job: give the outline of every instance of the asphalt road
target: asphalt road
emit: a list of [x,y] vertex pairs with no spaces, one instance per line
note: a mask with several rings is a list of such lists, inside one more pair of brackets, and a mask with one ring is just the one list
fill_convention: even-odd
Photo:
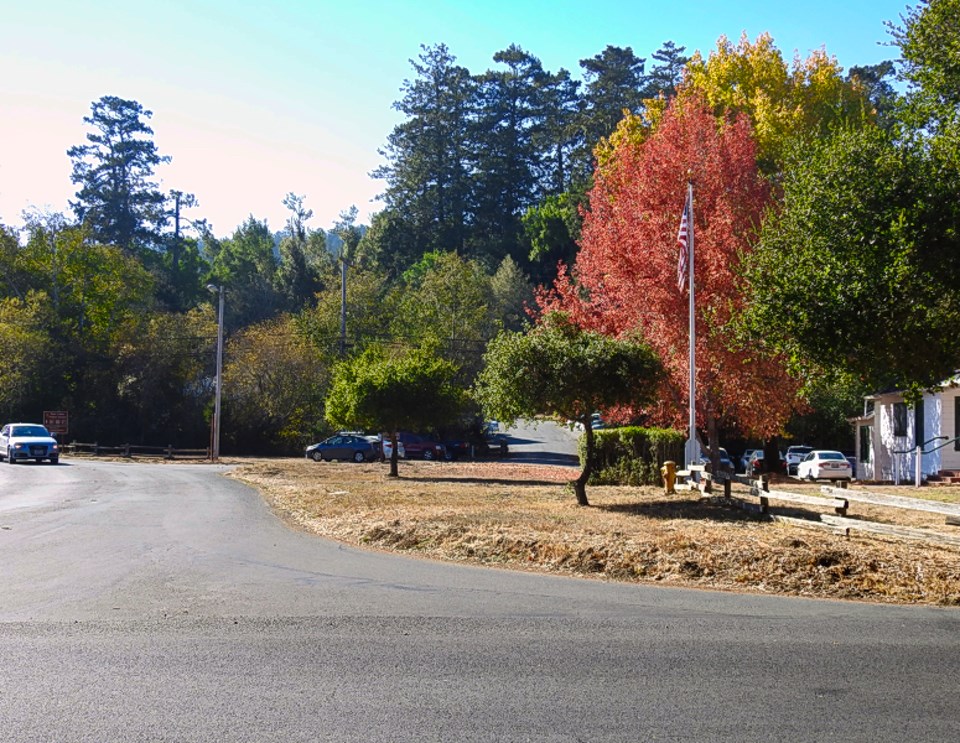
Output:
[[346,547],[285,528],[251,490],[220,476],[220,466],[115,464],[65,459],[62,465],[0,465],[0,741],[871,741],[956,741],[960,736],[960,611],[813,601],[624,585],[449,565]]

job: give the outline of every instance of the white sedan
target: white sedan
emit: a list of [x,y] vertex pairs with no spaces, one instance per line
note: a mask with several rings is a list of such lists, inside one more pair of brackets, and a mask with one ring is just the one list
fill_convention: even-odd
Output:
[[852,469],[850,463],[841,452],[829,450],[813,450],[802,459],[797,468],[797,476],[802,479],[815,480],[852,480]]
[[48,460],[53,464],[58,464],[60,452],[58,443],[43,425],[29,423],[14,423],[4,425],[0,431],[0,460],[5,458],[10,465],[18,461],[32,459],[38,462]]

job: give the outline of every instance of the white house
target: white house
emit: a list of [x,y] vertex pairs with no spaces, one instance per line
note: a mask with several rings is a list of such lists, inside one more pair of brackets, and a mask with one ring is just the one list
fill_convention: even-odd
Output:
[[904,400],[902,391],[879,393],[865,397],[864,415],[850,419],[856,430],[855,443],[858,479],[879,481],[916,482],[917,448],[921,447],[921,480],[950,471],[960,472],[960,374],[940,384],[938,388],[924,393],[921,401],[909,406]]

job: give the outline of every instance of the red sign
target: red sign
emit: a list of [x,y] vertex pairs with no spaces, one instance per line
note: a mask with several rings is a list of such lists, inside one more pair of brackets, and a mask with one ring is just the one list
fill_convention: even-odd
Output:
[[43,425],[52,433],[64,434],[68,433],[68,411],[43,411]]

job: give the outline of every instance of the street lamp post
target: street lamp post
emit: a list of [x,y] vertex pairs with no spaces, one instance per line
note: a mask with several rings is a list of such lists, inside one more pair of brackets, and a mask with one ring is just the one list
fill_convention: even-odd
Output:
[[216,382],[215,403],[211,452],[212,461],[218,461],[220,448],[222,371],[224,322],[224,287],[208,284],[206,288],[213,293],[219,294],[216,372]]

